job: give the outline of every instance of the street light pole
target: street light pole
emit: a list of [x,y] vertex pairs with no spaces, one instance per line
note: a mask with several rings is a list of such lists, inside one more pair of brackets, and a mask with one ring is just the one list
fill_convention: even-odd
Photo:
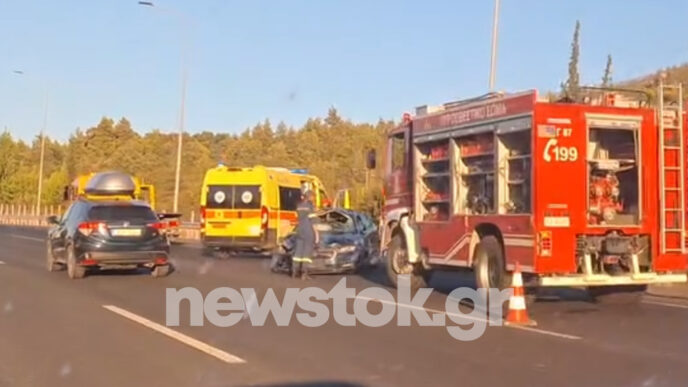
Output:
[[48,108],[48,91],[46,86],[44,93],[44,109],[43,120],[40,137],[40,151],[39,172],[38,187],[36,209],[36,214],[40,216],[40,209],[42,197],[42,188],[44,169],[44,165],[45,147],[46,137],[45,133],[47,128]]
[[[47,83],[44,87],[43,118],[40,134],[40,151],[39,166],[38,181],[37,194],[35,208],[35,213],[39,216],[42,197],[43,178],[44,170],[45,146],[48,114],[49,100]],[[14,70],[13,73],[19,75],[24,75],[23,70]]]
[[489,89],[490,91],[494,91],[496,75],[497,48],[498,34],[498,22],[499,16],[500,0],[495,0],[493,19],[492,41],[491,50],[491,62],[490,66]]
[[[179,128],[177,142],[177,147],[174,194],[173,203],[173,212],[177,213],[178,209],[180,185],[183,137],[185,125],[185,116],[186,94],[188,73],[187,64],[186,42],[182,39],[181,49],[182,61],[181,99],[179,118]],[[180,12],[172,12],[170,9],[157,7],[152,1],[138,1],[138,5],[159,9],[165,11],[171,12],[178,16],[182,22],[185,22],[185,17]]]
[[175,187],[173,205],[173,212],[178,213],[178,206],[180,187],[180,176],[182,156],[182,151],[183,137],[185,122],[185,105],[187,81],[187,73],[186,66],[184,66],[182,78],[182,91],[180,108],[179,127],[177,146],[176,171],[175,178]]

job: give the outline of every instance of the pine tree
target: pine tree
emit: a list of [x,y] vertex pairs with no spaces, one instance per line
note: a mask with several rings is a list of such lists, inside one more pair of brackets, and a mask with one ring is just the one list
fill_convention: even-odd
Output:
[[605,70],[602,79],[602,86],[604,87],[608,87],[612,85],[613,64],[611,55],[608,55]]
[[579,97],[580,79],[578,70],[580,50],[580,21],[577,20],[576,23],[571,48],[571,54],[568,69],[568,78],[566,82],[563,86],[564,95],[569,99],[575,100]]

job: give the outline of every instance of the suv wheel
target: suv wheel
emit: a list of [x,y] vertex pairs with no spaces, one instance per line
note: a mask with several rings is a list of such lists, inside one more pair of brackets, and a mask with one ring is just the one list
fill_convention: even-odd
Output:
[[154,267],[151,273],[153,277],[157,278],[164,277],[168,275],[170,271],[170,267],[169,263],[164,265],[158,265]]
[[76,262],[76,258],[72,247],[68,247],[66,250],[67,254],[67,271],[69,279],[80,279],[85,276],[86,268],[80,265]]
[[62,269],[62,265],[56,261],[56,260],[52,251],[51,246],[49,240],[46,247],[46,262],[47,270],[51,272],[57,271],[61,269]]

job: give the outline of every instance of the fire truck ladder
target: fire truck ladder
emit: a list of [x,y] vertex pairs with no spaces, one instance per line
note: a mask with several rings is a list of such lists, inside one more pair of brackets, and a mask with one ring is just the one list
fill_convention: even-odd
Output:
[[[683,94],[682,85],[667,85],[660,83],[658,93],[658,118],[660,138],[660,150],[659,155],[660,161],[660,218],[661,250],[662,254],[673,253],[685,253],[686,232],[685,228],[684,165],[683,108]],[[672,95],[677,97],[675,103],[665,102],[664,98]]]

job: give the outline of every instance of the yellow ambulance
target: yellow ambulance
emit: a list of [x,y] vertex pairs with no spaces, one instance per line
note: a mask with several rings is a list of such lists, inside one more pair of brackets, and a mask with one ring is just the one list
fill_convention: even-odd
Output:
[[248,250],[269,252],[277,248],[280,241],[293,229],[297,222],[296,210],[304,188],[315,192],[317,208],[329,207],[332,203],[329,199],[322,183],[319,179],[303,170],[257,166],[246,168],[233,168],[221,164],[206,171],[200,195],[201,235],[202,243],[206,249],[219,249],[231,251]]

